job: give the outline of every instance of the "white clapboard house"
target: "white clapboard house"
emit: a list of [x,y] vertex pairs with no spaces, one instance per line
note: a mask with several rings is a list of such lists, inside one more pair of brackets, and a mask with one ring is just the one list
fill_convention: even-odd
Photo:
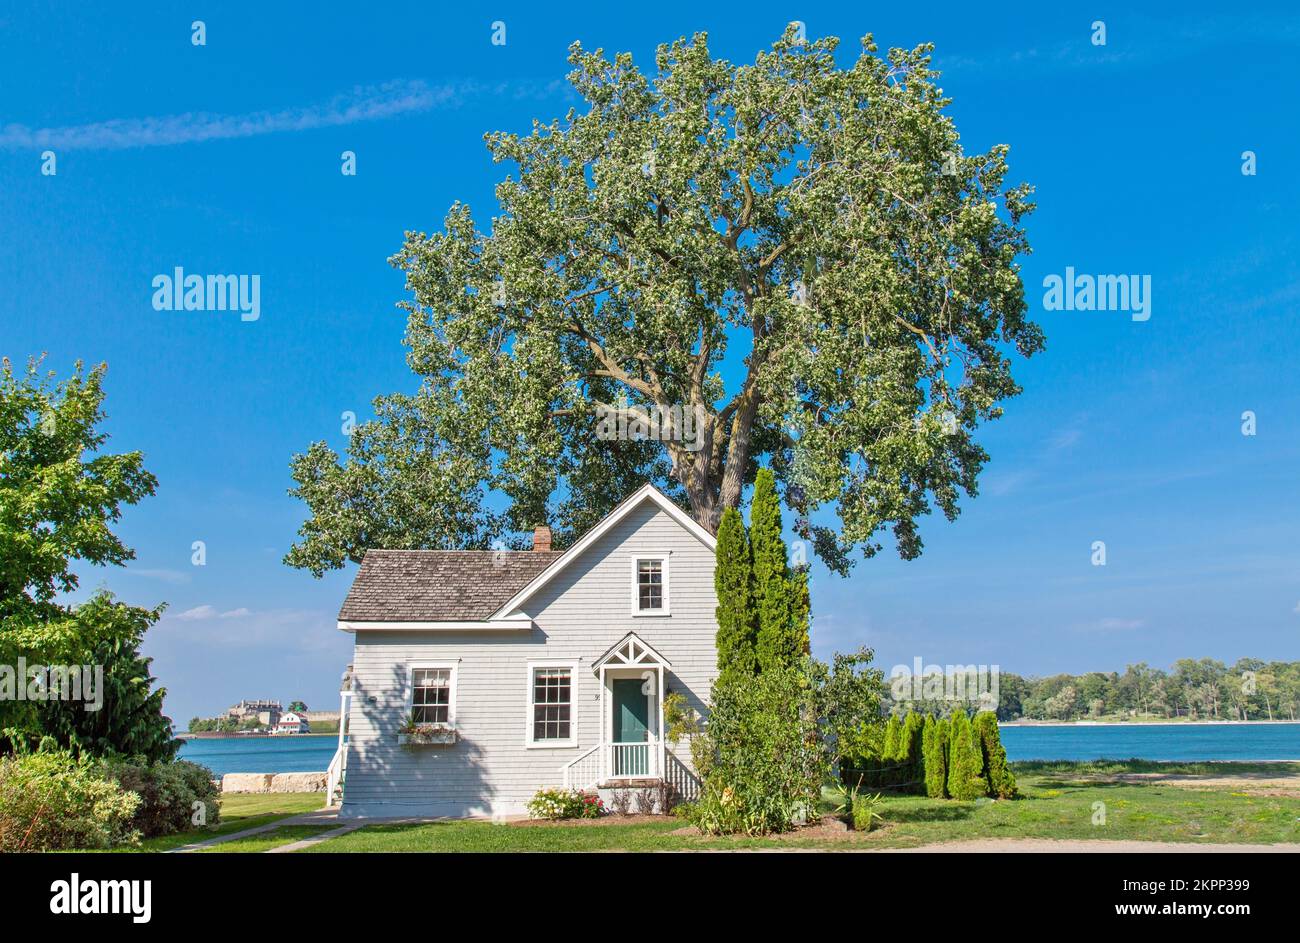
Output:
[[713,536],[655,488],[646,484],[564,552],[552,551],[550,530],[540,526],[528,551],[368,551],[339,614],[338,627],[356,636],[353,664],[345,687],[339,750],[330,768],[329,794],[344,817],[516,815],[541,788],[628,789],[666,781],[688,796],[695,786],[685,745],[664,742],[663,697],[679,691],[694,710],[703,710],[716,670]]

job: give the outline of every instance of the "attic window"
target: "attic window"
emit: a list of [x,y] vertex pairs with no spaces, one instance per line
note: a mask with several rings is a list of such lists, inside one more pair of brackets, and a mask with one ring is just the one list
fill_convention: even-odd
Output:
[[637,556],[633,562],[633,593],[632,610],[634,615],[668,615],[668,555]]

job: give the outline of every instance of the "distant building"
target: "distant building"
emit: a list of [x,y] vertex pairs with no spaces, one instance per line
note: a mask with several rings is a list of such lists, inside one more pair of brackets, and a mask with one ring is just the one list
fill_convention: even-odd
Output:
[[295,712],[288,712],[281,715],[273,728],[273,733],[278,735],[283,734],[305,734],[310,732],[310,726],[306,718]]
[[247,717],[255,717],[265,724],[272,725],[277,722],[283,710],[282,703],[276,700],[258,699],[256,700],[242,700],[237,704],[227,710],[227,716],[241,721]]

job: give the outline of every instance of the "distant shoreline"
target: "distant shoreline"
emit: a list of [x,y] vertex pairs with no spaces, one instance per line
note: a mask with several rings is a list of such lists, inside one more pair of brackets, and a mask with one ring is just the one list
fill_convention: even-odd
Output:
[[337,737],[337,731],[331,732],[314,732],[290,734],[271,734],[267,732],[240,733],[236,732],[187,732],[178,733],[174,735],[177,739],[187,740],[200,739],[242,739],[310,737]]
[[1022,727],[1118,727],[1163,726],[1179,727],[1196,726],[1245,726],[1268,725],[1299,725],[1300,720],[1180,720],[1150,721],[1104,720],[1050,721],[1020,719],[1013,721],[999,721],[999,727],[1017,726]]

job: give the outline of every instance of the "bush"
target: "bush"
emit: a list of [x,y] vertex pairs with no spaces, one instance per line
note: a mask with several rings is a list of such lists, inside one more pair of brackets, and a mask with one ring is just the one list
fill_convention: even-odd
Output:
[[580,818],[598,818],[603,812],[603,803],[596,795],[571,789],[544,789],[537,792],[527,804],[528,813],[534,818],[553,820]]
[[1017,786],[1015,778],[1007,763],[1006,753],[1000,739],[1000,732],[995,712],[986,711],[977,714],[974,720],[974,731],[982,753],[982,768],[989,795],[999,798],[1014,798],[1017,794]]
[[981,751],[969,718],[964,710],[959,709],[952,715],[949,745],[949,758],[947,791],[952,798],[965,801],[969,801],[986,796],[988,792],[987,783],[983,777],[983,761]]
[[925,793],[931,798],[945,798],[947,773],[946,750],[949,725],[945,719],[927,715],[924,724],[922,737],[923,743],[923,770]]
[[[142,757],[112,757],[100,761],[99,768],[104,776],[117,782],[124,789],[135,793],[142,799],[131,825],[145,837],[170,834],[188,829],[197,824],[214,825],[219,821],[219,792],[213,781],[213,774],[207,768],[188,761],[148,762]],[[201,817],[196,817],[198,802],[204,805]]]
[[65,752],[33,754],[0,758],[0,852],[103,848],[138,841],[138,835],[130,824],[141,800],[95,769],[91,763],[79,762]]
[[882,796],[878,794],[871,796],[863,794],[856,794],[852,800],[852,828],[857,831],[871,831],[884,819],[879,810]]
[[702,783],[700,797],[691,808],[690,818],[699,829],[710,834],[734,833],[757,834],[788,830],[799,818],[811,815],[829,770],[818,725],[814,682],[803,671],[773,666],[752,679],[719,679],[714,685],[710,718],[706,730],[698,736],[704,746],[698,753]]

